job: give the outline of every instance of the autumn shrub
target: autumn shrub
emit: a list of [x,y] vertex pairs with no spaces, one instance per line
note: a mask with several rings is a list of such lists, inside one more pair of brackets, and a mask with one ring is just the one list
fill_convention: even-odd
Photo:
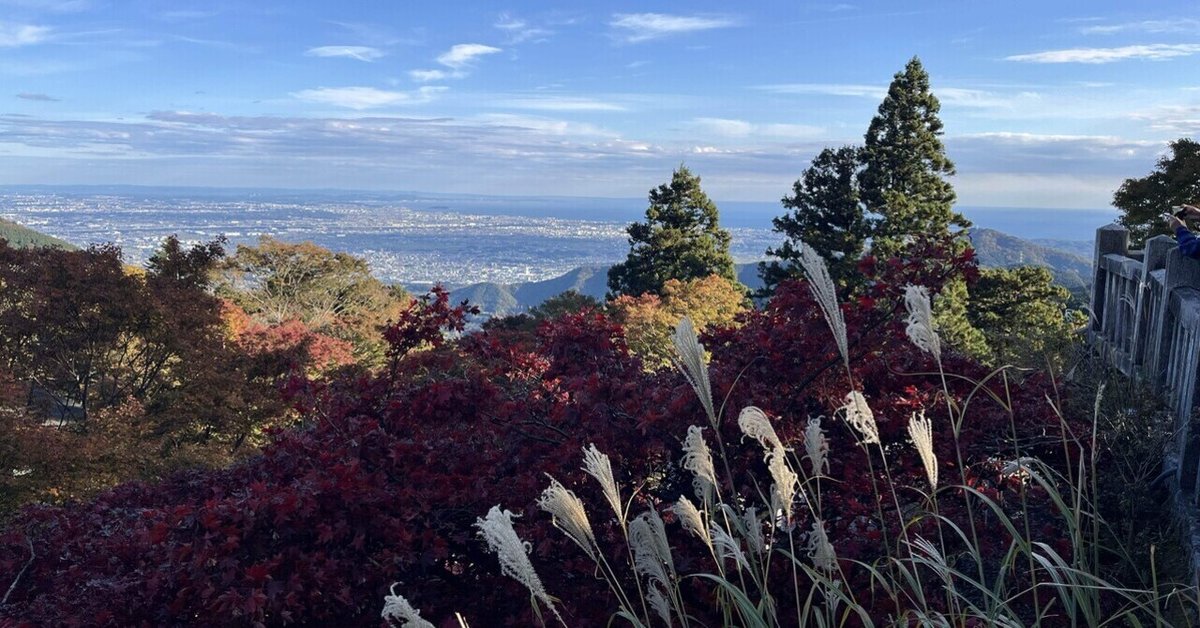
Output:
[[[591,445],[609,457],[619,485],[638,489],[628,509],[660,512],[670,538],[680,538],[682,523],[669,507],[693,492],[693,476],[680,461],[680,439],[692,425],[708,425],[704,437],[721,456],[718,491],[723,495],[758,495],[768,474],[759,443],[742,440],[737,413],[748,404],[763,409],[783,443],[801,443],[810,418],[822,416],[830,453],[827,474],[838,481],[822,494],[826,531],[840,561],[871,565],[885,559],[905,529],[931,535],[930,523],[907,526],[929,488],[925,466],[907,445],[909,417],[923,409],[935,432],[934,449],[945,474],[1009,512],[1034,493],[1007,479],[995,457],[1016,437],[1029,457],[1055,452],[1077,462],[1084,447],[1042,436],[1084,432],[1077,420],[1056,415],[1050,383],[1037,375],[1011,386],[978,364],[946,351],[940,359],[945,381],[934,359],[906,341],[903,287],[920,282],[936,293],[942,276],[959,276],[973,264],[969,254],[946,255],[934,241],[925,259],[863,261],[867,291],[857,302],[843,305],[846,360],[806,282],[785,283],[765,310],[743,312],[736,327],[712,329],[701,338],[710,353],[711,413],[678,371],[647,372],[628,349],[620,324],[593,310],[543,321],[533,334],[480,332],[446,342],[441,331],[462,328],[469,306],[452,306],[443,291],[408,309],[386,330],[391,367],[373,376],[361,372],[294,390],[305,428],[278,432],[261,455],[226,470],[181,473],[159,484],[125,484],[83,504],[28,508],[0,533],[0,574],[29,567],[15,582],[0,617],[14,625],[379,625],[379,602],[394,583],[425,615],[453,624],[456,611],[476,626],[530,626],[538,622],[520,585],[503,576],[473,524],[496,503],[512,510],[544,582],[569,626],[606,626],[619,600],[596,574],[596,563],[538,512],[547,473],[590,504],[604,504],[604,496],[580,467],[579,453]],[[860,437],[835,413],[847,403],[848,377],[873,411],[888,456],[858,446]],[[697,577],[679,586],[699,625],[721,623],[717,583]],[[872,617],[898,612],[902,602],[877,590],[869,572],[857,571],[843,585]],[[594,520],[596,543],[615,574],[633,574],[619,522]],[[981,560],[1003,558],[1012,537],[996,518],[977,512]],[[712,560],[702,544],[672,547],[680,573],[700,573]],[[1052,540],[1059,534],[1052,504],[1035,500],[1028,524]],[[973,519],[960,498],[940,503],[940,516],[966,530]],[[947,434],[956,407],[946,401],[972,399],[955,448]],[[774,597],[781,618],[799,613],[791,595]],[[792,571],[784,561],[774,561],[773,582]],[[895,499],[875,489],[885,481],[895,487]],[[637,587],[632,575],[617,575],[627,591]]]

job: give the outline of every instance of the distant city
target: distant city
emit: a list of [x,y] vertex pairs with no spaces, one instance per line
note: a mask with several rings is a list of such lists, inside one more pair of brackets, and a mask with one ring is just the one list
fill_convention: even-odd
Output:
[[[81,246],[110,242],[121,246],[129,263],[142,264],[170,233],[186,241],[205,241],[224,234],[232,245],[249,244],[266,235],[289,241],[307,241],[365,258],[379,279],[409,286],[427,286],[437,282],[454,287],[480,282],[513,283],[550,279],[580,266],[608,265],[622,259],[628,250],[624,231],[629,221],[640,219],[646,202],[633,199],[482,197],[427,194],[229,190],[186,188],[100,188],[58,189],[24,186],[0,188],[0,216]],[[1095,229],[1116,215],[1108,210],[1072,210],[980,209],[963,211],[979,225],[1023,237],[1087,241],[1093,237]],[[732,253],[739,263],[762,259],[767,248],[778,244],[779,236],[770,230],[770,216],[782,212],[777,203],[718,203],[733,236]]]

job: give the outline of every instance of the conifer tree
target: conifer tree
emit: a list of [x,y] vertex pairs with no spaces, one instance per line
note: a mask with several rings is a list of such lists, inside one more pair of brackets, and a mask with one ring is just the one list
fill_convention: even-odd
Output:
[[894,78],[866,133],[863,154],[864,167],[860,178],[862,199],[868,210],[878,216],[872,239],[872,253],[881,256],[890,256],[902,251],[907,237],[918,234],[939,235],[948,233],[950,226],[968,227],[971,223],[952,209],[956,196],[951,185],[944,177],[955,173],[954,165],[946,155],[942,141],[943,125],[938,116],[940,104],[930,90],[929,76],[915,56]]
[[673,172],[672,181],[650,191],[645,222],[636,222],[627,227],[628,239],[631,249],[626,260],[613,266],[607,275],[610,297],[621,295],[637,296],[646,293],[662,295],[664,284],[671,279],[685,281],[715,274],[737,284],[732,256],[729,251],[730,233],[719,226],[719,214],[716,206],[701,189],[699,176],[693,175],[684,165]]
[[825,148],[793,185],[793,194],[782,199],[783,207],[791,212],[773,218],[774,230],[784,235],[785,240],[779,247],[766,250],[766,254],[779,258],[779,262],[761,263],[759,271],[767,290],[772,290],[782,280],[804,276],[798,265],[800,243],[808,244],[825,259],[831,276],[839,286],[845,286],[855,274],[855,266],[871,233],[871,225],[865,215],[859,192],[859,175],[861,171],[861,149],[848,146],[836,149]]

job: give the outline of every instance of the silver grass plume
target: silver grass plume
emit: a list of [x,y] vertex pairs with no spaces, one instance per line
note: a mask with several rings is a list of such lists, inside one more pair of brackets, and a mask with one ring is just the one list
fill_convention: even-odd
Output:
[[836,566],[836,555],[825,531],[824,524],[821,520],[815,519],[808,537],[807,552],[815,567],[827,573],[832,572]]
[[783,449],[783,446],[773,427],[763,411],[755,406],[747,406],[739,412],[738,425],[744,435],[755,439],[760,443],[764,450]]
[[433,624],[420,617],[420,612],[411,605],[403,596],[396,594],[395,589],[395,583],[390,587],[391,595],[385,596],[381,617],[390,625],[394,622],[402,622],[400,628],[435,628]]
[[911,342],[920,349],[934,356],[935,360],[940,364],[940,339],[936,331],[928,291],[924,286],[908,285],[905,289],[905,303],[909,314],[907,321],[906,333]]
[[773,480],[772,489],[772,509],[776,511],[782,510],[786,521],[790,523],[793,515],[793,504],[799,483],[799,477],[787,463],[785,451],[781,449],[776,449],[766,455],[768,470]]
[[674,581],[676,573],[663,521],[656,511],[649,511],[640,515],[632,521],[629,527],[629,541],[634,553],[634,568],[637,573],[649,577],[651,581],[657,581],[666,586]]
[[952,586],[951,577],[951,572],[946,560],[937,546],[928,540],[920,536],[916,536],[914,540],[908,543],[913,550],[914,556],[924,556],[923,562],[937,573],[938,576],[948,585]]
[[828,452],[829,448],[828,440],[821,426],[821,417],[810,417],[805,428],[805,445],[806,457],[809,461],[812,476],[822,476],[829,468]]
[[747,508],[742,517],[743,535],[749,549],[757,554],[763,554],[766,550],[766,543],[762,531],[762,527],[757,515],[756,508],[752,506]]
[[863,444],[880,444],[877,425],[873,413],[861,392],[854,390],[847,394],[845,398],[845,404],[840,408],[846,419],[861,436]]
[[672,341],[676,354],[674,361],[699,398],[711,424],[715,427],[717,423],[707,366],[704,360],[704,348],[700,342],[690,317],[684,315],[679,322],[672,337]]
[[619,520],[623,522],[625,518],[619,492],[619,488],[615,480],[610,460],[608,456],[598,450],[594,444],[589,444],[588,448],[584,449],[584,465],[583,470],[597,480],[601,486],[604,496],[616,514]]
[[555,526],[561,530],[586,552],[592,560],[596,560],[595,548],[596,544],[594,534],[582,502],[573,492],[567,489],[553,477],[547,474],[551,484],[543,491],[537,502],[539,507],[552,515]]
[[684,529],[694,534],[703,541],[710,551],[713,551],[713,543],[707,527],[704,524],[702,515],[693,503],[685,497],[681,497],[673,508],[674,513],[679,517]]
[[730,559],[734,560],[739,569],[749,569],[748,561],[737,540],[713,518],[710,522],[709,530],[716,556],[720,562]]
[[844,318],[838,305],[836,288],[830,276],[824,259],[810,245],[800,242],[800,263],[812,293],[822,311],[834,337],[836,344],[848,372],[849,370],[848,345]]
[[559,621],[565,625],[553,602],[533,568],[528,556],[529,546],[520,539],[512,525],[512,519],[515,515],[511,511],[501,510],[499,506],[492,506],[485,518],[478,518],[475,524],[484,538],[490,550],[497,554],[503,575],[510,576],[523,584],[534,597],[549,607]]
[[672,613],[671,606],[664,591],[665,587],[652,580],[647,587],[646,600],[650,606],[660,618],[667,627],[672,626],[671,617]]
[[908,432],[918,452],[926,471],[932,489],[936,490],[938,482],[938,462],[934,453],[933,440],[931,421],[927,418],[923,409],[913,413],[908,426]]
[[687,436],[684,442],[684,457],[681,463],[684,469],[692,472],[694,476],[693,484],[697,497],[708,502],[717,486],[713,461],[710,451],[702,436],[702,428],[695,426],[689,426]]

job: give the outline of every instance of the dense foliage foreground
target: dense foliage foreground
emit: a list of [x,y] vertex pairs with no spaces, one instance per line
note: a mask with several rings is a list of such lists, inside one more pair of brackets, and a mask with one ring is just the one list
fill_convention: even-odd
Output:
[[[1051,573],[1010,558],[1016,534],[1069,562],[1076,549],[1048,490],[1012,459],[1043,457],[1071,469],[1085,449],[1076,437],[1090,429],[1058,415],[1058,394],[1049,380],[1032,374],[1019,383],[946,351],[938,361],[909,342],[904,331],[904,287],[917,282],[938,290],[941,278],[971,273],[970,251],[954,256],[944,250],[919,252],[906,260],[951,259],[946,263],[863,260],[867,293],[842,307],[849,353],[849,374],[821,308],[804,282],[784,282],[765,309],[742,314],[738,325],[704,335],[718,427],[714,430],[690,382],[673,369],[650,372],[626,349],[621,328],[596,311],[570,314],[542,323],[534,333],[497,329],[443,342],[441,330],[461,326],[464,309],[451,307],[443,292],[403,313],[387,333],[390,364],[379,373],[298,385],[289,392],[304,417],[304,428],[279,432],[259,456],[225,470],[187,472],[159,484],[125,484],[83,504],[26,507],[0,534],[0,626],[379,625],[382,602],[392,583],[427,618],[457,626],[456,611],[474,626],[538,625],[528,591],[502,573],[475,523],[496,504],[522,515],[514,525],[530,546],[529,557],[568,626],[604,626],[621,605],[592,560],[536,504],[551,475],[587,503],[598,549],[626,590],[634,590],[631,552],[601,490],[581,468],[582,451],[591,445],[608,455],[632,515],[653,509],[666,522],[680,598],[695,625],[721,625],[729,593],[699,572],[740,578],[735,556],[718,566],[704,544],[683,530],[673,507],[682,496],[695,500],[692,474],[681,462],[681,441],[697,425],[719,455],[716,491],[726,503],[745,508],[771,483],[760,444],[743,438],[736,418],[745,405],[763,409],[783,444],[801,453],[810,419],[819,416],[829,446],[820,495],[824,530],[836,556],[839,588],[873,618],[901,617],[919,604],[913,592],[926,591],[921,611],[954,606],[932,566],[902,595],[873,576],[917,538],[935,539],[948,570],[973,576],[1004,564],[1012,572],[987,580],[984,588],[1013,577],[1012,608],[1054,626],[1067,610],[1052,591],[1027,587]],[[780,558],[761,566],[781,589],[768,591],[776,617],[794,617],[813,601],[820,573]],[[760,506],[755,524],[791,535],[803,560],[815,523],[798,494],[774,512]],[[881,446],[866,446],[837,409],[856,388],[873,410]],[[929,471],[909,437],[910,418],[921,412],[932,422],[932,447],[942,474],[937,500],[931,499]],[[1004,514],[1020,511],[1019,531]],[[767,597],[743,581],[756,600]]]

